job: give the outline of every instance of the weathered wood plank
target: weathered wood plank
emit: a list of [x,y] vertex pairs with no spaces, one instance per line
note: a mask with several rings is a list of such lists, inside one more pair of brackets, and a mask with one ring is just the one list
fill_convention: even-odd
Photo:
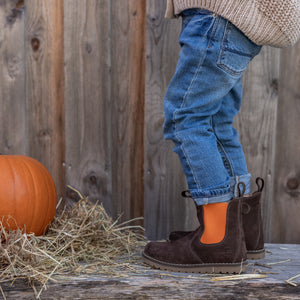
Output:
[[273,213],[272,241],[276,242],[295,243],[299,243],[300,231],[300,220],[299,216],[300,208],[300,158],[299,160],[300,146],[299,132],[300,124],[300,94],[299,90],[300,70],[300,57],[299,53],[300,47],[300,41],[295,47],[282,50],[280,69],[278,114],[276,140],[276,160],[274,194],[273,204],[274,208]]
[[0,0],[0,63],[1,67],[0,72],[0,154],[25,154],[26,139],[25,130],[25,98],[24,94],[25,84],[24,57],[24,9],[23,4],[16,0]]
[[143,172],[144,154],[144,86],[145,82],[144,78],[145,62],[144,50],[145,30],[145,0],[134,0],[130,1],[116,0],[112,4],[111,17],[111,59],[112,63],[111,76],[111,98],[112,112],[111,116],[112,148],[111,156],[112,172],[112,204],[114,208],[114,212],[118,214],[123,213],[123,219],[138,217],[143,215],[144,191]]
[[[266,247],[268,251],[265,259],[257,261],[252,261],[247,274],[264,274],[268,277],[260,279],[249,279],[230,281],[210,281],[215,275],[199,274],[174,273],[156,270],[140,265],[140,271],[138,274],[124,273],[120,273],[120,277],[95,276],[96,275],[74,277],[76,276],[56,277],[57,282],[49,284],[47,290],[42,292],[41,299],[137,299],[251,299],[299,299],[300,287],[300,277],[294,280],[295,286],[290,285],[286,280],[299,274],[300,264],[300,256],[299,258],[300,245],[293,245],[267,244]],[[8,282],[0,284],[6,299],[34,299],[34,295],[31,288],[21,281],[16,281],[13,286]]]
[[252,186],[253,192],[256,188],[255,177],[261,177],[265,179],[265,187],[262,197],[262,204],[264,228],[266,242],[271,240],[273,192],[275,153],[275,142],[277,114],[278,94],[278,89],[280,50],[268,47],[263,47],[262,51],[250,64],[243,78],[244,96],[240,113],[235,120],[235,124],[239,133],[241,142],[243,146],[248,166],[248,170],[252,175]]
[[26,126],[27,134],[27,138],[26,153],[40,161],[47,167],[54,179],[57,190],[58,197],[63,196],[65,187],[64,176],[65,142],[64,139],[64,77],[63,34],[63,1],[57,0],[44,1],[32,0],[26,0],[25,4],[26,16],[25,20],[26,78],[26,112],[27,122]]
[[[90,1],[72,0],[65,0],[64,28],[65,32],[65,60],[66,86],[65,90],[66,104],[66,183],[77,189],[91,200],[102,202],[108,212],[112,212],[111,197],[111,132],[110,123],[111,111],[110,90],[111,86],[110,71],[111,66],[110,49],[110,30],[111,22],[110,17],[111,1],[107,0],[101,1],[94,0]],[[69,191],[68,198],[74,200],[75,194]]]
[[165,238],[170,231],[178,229],[189,229],[195,227],[197,224],[194,213],[194,206],[191,201],[186,200],[181,197],[181,191],[186,189],[186,181],[178,158],[176,154],[172,152],[173,143],[164,141],[162,125],[164,121],[163,110],[163,98],[170,80],[175,70],[179,52],[178,38],[182,23],[178,20],[165,20],[164,15],[166,1],[156,0],[154,1],[147,1],[147,36],[146,43],[147,47],[146,52],[146,83],[145,124],[145,226],[148,239],[156,239]]

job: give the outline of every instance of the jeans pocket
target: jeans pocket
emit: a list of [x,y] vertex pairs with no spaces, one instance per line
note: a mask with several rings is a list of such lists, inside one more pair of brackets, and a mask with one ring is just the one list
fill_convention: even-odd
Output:
[[240,76],[246,69],[249,63],[261,50],[261,46],[254,43],[248,38],[237,28],[231,23],[227,20],[224,36],[221,47],[221,50],[218,58],[217,65],[225,71],[230,74],[234,76]]

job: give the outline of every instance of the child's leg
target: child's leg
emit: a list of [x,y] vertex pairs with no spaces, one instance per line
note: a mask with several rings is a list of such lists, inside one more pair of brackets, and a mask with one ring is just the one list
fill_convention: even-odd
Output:
[[[231,90],[222,100],[222,104],[220,109],[211,119],[211,124],[215,135],[216,135],[219,151],[223,160],[224,165],[227,170],[229,175],[231,178],[231,185],[236,187],[238,182],[244,182],[246,186],[246,194],[250,193],[250,182],[251,176],[248,172],[245,158],[242,146],[239,141],[238,133],[232,125],[234,116],[237,115],[240,109],[242,100],[242,85],[241,80],[238,80],[234,87]],[[238,191],[234,189],[233,194],[238,197]]]
[[241,216],[241,198],[231,199],[235,196],[232,191],[232,164],[226,165],[230,160],[222,143],[230,149],[237,144],[237,135],[228,129],[222,131],[222,124],[226,122],[232,124],[233,115],[238,111],[240,104],[235,103],[233,95],[242,93],[240,82],[241,76],[253,56],[259,51],[259,47],[251,42],[239,31],[227,21],[206,11],[193,10],[184,12],[183,28],[180,38],[182,48],[176,71],[167,91],[164,104],[165,118],[164,132],[166,138],[173,140],[185,173],[191,194],[198,206],[206,204],[203,208],[203,213],[198,215],[201,226],[196,230],[173,242],[149,242],[143,251],[144,262],[156,267],[173,271],[194,272],[240,272],[245,270],[246,249]]
[[242,89],[239,84],[242,74],[249,62],[259,51],[260,47],[254,44],[226,20],[220,17],[216,17],[209,12],[199,10],[187,11],[183,19],[183,28],[180,38],[180,43],[182,47],[176,71],[167,91],[164,103],[165,119],[164,129],[165,137],[174,141],[175,145],[174,151],[178,154],[185,173],[191,194],[198,205],[209,203],[224,202],[228,201],[234,196],[230,187],[231,177],[223,163],[223,159],[219,151],[220,144],[212,126],[213,117],[222,109],[223,99],[235,88],[237,93],[242,93]]

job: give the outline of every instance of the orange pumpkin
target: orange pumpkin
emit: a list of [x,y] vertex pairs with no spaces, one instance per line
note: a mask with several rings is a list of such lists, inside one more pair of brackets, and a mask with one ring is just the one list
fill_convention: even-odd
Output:
[[38,161],[26,156],[16,155],[0,155],[0,217],[5,228],[12,230],[19,228],[26,233],[35,233],[35,235],[43,235],[54,218],[56,207],[56,192],[53,180],[47,169]]

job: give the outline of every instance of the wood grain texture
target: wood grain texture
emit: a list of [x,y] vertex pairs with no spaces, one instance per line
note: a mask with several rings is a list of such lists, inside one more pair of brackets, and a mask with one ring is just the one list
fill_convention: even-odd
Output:
[[276,154],[274,194],[273,204],[274,208],[273,213],[272,241],[276,242],[295,243],[299,243],[300,231],[300,220],[299,216],[300,208],[300,158],[299,160],[300,146],[299,132],[300,126],[300,94],[299,90],[300,72],[300,57],[299,53],[300,47],[300,41],[296,46],[282,51],[280,68],[278,113],[276,139]]
[[[299,299],[300,287],[300,277],[293,280],[295,287],[285,281],[299,274],[300,261],[299,258],[300,245],[279,245],[267,244],[266,248],[268,251],[265,259],[258,262],[254,261],[250,261],[249,271],[245,274],[261,274],[267,277],[259,279],[230,280],[215,282],[211,281],[212,275],[200,274],[177,273],[155,270],[142,265],[140,260],[136,263],[140,266],[140,273],[134,274],[129,271],[124,270],[120,272],[120,277],[106,276],[101,275],[79,276],[70,275],[55,278],[57,282],[49,283],[47,289],[42,292],[41,299],[121,299],[226,299],[230,300],[235,299],[243,300],[250,299],[266,299],[270,300],[287,299]],[[10,282],[1,282],[0,285],[7,300],[18,299],[25,300],[34,298],[33,290],[25,283],[20,280],[16,280],[12,287]],[[35,288],[39,291],[38,287]]]
[[[110,34],[111,22],[110,17],[111,1],[97,1],[65,0],[65,16],[64,20],[65,42],[65,65],[66,87],[65,91],[66,107],[66,171],[67,183],[80,191],[83,195],[88,196],[90,200],[102,202],[108,212],[112,212],[111,197],[111,101],[110,97],[111,81],[110,71],[111,67],[111,41]],[[73,200],[77,197],[69,190],[68,198]]]
[[144,80],[145,66],[144,44],[145,42],[145,0],[133,0],[129,1],[115,0],[113,3],[111,13],[111,86],[111,121],[112,147],[111,151],[112,179],[112,199],[113,211],[118,214],[123,213],[122,220],[139,216],[143,216],[144,198],[143,166],[144,160],[144,92],[145,78]]
[[25,48],[26,54],[25,58],[26,68],[26,116],[27,118],[26,131],[27,142],[26,149],[27,154],[43,163],[53,176],[59,198],[64,194],[65,185],[63,164],[65,158],[64,121],[64,67],[63,43],[64,39],[63,30],[63,1],[57,0],[44,1],[32,0],[26,0],[25,7],[26,11],[25,26]]
[[26,145],[25,128],[26,117],[25,110],[25,100],[24,91],[25,87],[24,38],[24,10],[23,6],[17,6],[19,1],[15,0],[0,0],[0,63],[1,67],[0,72],[0,154],[24,154]]
[[149,239],[156,239],[165,238],[170,231],[174,230],[194,228],[197,224],[194,213],[194,206],[191,200],[186,200],[181,197],[181,191],[186,189],[186,181],[178,158],[176,154],[172,152],[173,144],[164,140],[163,133],[163,124],[164,120],[163,111],[163,98],[170,80],[175,70],[179,52],[178,38],[182,23],[178,20],[166,20],[164,17],[164,9],[166,5],[166,1],[156,0],[147,2],[146,76],[145,129],[145,222],[146,234]]
[[271,235],[273,208],[273,189],[275,157],[275,146],[278,97],[278,90],[280,51],[281,50],[264,46],[261,53],[252,61],[243,77],[243,81],[244,95],[241,110],[235,120],[235,124],[240,136],[240,139],[243,146],[249,171],[252,175],[252,189],[254,192],[257,188],[255,182],[256,177],[262,177],[265,181],[265,187],[262,197],[262,205],[265,237],[266,241],[271,241]]

